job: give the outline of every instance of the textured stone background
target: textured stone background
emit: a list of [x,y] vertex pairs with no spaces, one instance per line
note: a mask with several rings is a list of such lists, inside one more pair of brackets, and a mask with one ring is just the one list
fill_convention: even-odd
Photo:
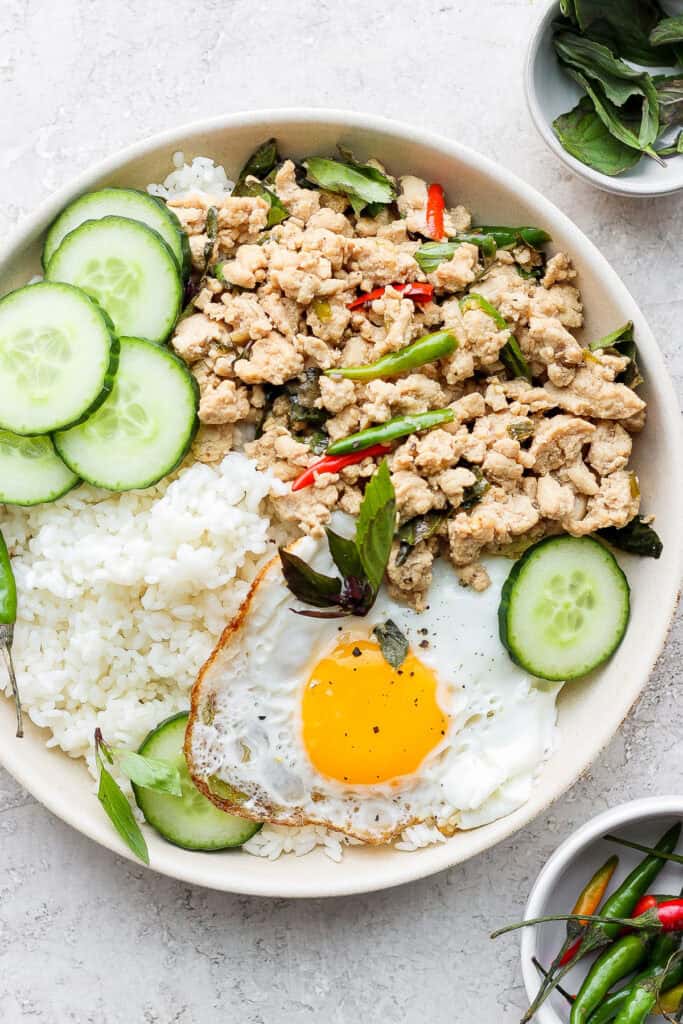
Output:
[[[524,1001],[515,939],[492,945],[486,936],[495,924],[518,917],[532,881],[555,845],[592,814],[629,797],[677,791],[683,750],[675,690],[683,637],[679,622],[637,709],[591,772],[545,815],[513,839],[467,865],[395,891],[344,900],[291,903],[214,894],[153,875],[104,851],[59,822],[0,771],[0,1019],[7,1024],[26,1019],[37,1024],[163,1024],[235,1020],[249,1024],[299,1024],[320,1018],[338,1024],[356,1021],[513,1024]],[[147,134],[201,116],[249,108],[304,104],[382,113],[450,135],[494,157],[550,196],[599,246],[644,308],[680,388],[683,366],[679,343],[683,304],[683,202],[680,196],[636,203],[601,194],[571,176],[539,142],[523,101],[522,71],[525,42],[543,3],[531,0],[316,0],[145,0],[1,0],[0,16],[0,232],[8,229],[47,194],[93,161]]]

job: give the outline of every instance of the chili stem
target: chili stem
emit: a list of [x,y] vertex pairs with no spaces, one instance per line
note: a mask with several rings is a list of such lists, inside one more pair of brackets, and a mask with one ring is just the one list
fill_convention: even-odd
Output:
[[[538,959],[535,956],[531,959],[533,964],[541,975],[546,981],[550,980],[549,972],[543,967]],[[575,997],[565,990],[561,985],[557,984],[554,989],[571,1005],[574,1001]]]
[[506,926],[491,933],[490,938],[495,939],[504,934],[529,926],[558,921],[566,921],[570,920],[585,921],[608,924],[616,924],[633,929],[643,929],[656,927],[656,924],[637,923],[634,919],[618,917],[597,915],[568,915],[552,915],[529,919]]
[[604,840],[611,842],[666,860],[683,865],[683,856],[671,853],[661,852],[654,848],[635,842],[623,839],[612,834],[603,835]]

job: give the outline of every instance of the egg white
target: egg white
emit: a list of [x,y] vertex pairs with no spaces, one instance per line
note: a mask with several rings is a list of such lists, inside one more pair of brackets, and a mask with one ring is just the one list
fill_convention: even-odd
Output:
[[[481,594],[460,586],[452,568],[445,560],[436,561],[428,608],[420,614],[394,600],[383,587],[370,614],[364,618],[323,620],[298,616],[290,609],[300,606],[286,587],[276,558],[256,583],[240,618],[229,628],[195,687],[187,753],[196,782],[226,808],[279,824],[322,824],[371,843],[389,841],[410,824],[431,821],[446,834],[486,823],[513,811],[528,798],[536,771],[552,749],[556,719],[555,701],[561,685],[534,679],[511,662],[498,637],[497,614],[501,587],[512,566],[508,560],[497,558],[486,561],[492,585]],[[373,627],[391,618],[408,638],[412,650],[438,677],[438,702],[451,718],[447,734],[412,775],[378,785],[347,785],[320,774],[310,762],[302,740],[301,701],[303,689],[316,663],[336,646],[342,634],[370,640]],[[323,572],[334,573],[325,542],[306,537],[293,546],[297,554]]]

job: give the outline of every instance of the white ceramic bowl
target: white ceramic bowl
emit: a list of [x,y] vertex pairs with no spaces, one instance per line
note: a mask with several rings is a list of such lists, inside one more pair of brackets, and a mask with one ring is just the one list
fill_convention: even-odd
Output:
[[[552,23],[560,14],[559,2],[553,0],[541,17],[531,38],[527,54],[525,70],[525,88],[528,107],[535,126],[548,147],[576,174],[602,190],[623,196],[646,198],[664,195],[683,189],[683,157],[666,159],[664,168],[650,158],[644,157],[631,169],[616,177],[611,177],[594,170],[572,156],[563,147],[551,127],[555,118],[573,108],[582,94],[582,90],[559,65],[552,43]],[[652,74],[667,70],[650,68]]]
[[[645,683],[665,639],[676,598],[680,569],[680,511],[683,506],[682,458],[677,403],[659,349],[632,297],[594,245],[549,201],[505,169],[453,141],[377,117],[325,110],[283,110],[230,115],[174,129],[120,152],[84,174],[41,206],[11,239],[0,264],[0,293],[24,283],[38,269],[41,237],[55,214],[77,194],[103,184],[143,186],[167,175],[173,153],[181,148],[188,157],[207,153],[235,173],[249,152],[266,137],[276,135],[286,155],[330,154],[341,141],[361,157],[376,155],[396,173],[411,172],[442,183],[452,198],[469,206],[484,223],[538,224],[549,230],[557,246],[573,254],[586,309],[586,337],[597,337],[631,318],[635,323],[647,383],[643,391],[650,404],[649,424],[637,441],[635,463],[639,470],[645,510],[655,512],[666,554],[659,560],[625,558],[623,562],[633,586],[633,617],[626,639],[612,661],[595,677],[567,687],[559,702],[559,742],[527,804],[510,816],[479,829],[458,834],[448,842],[409,855],[390,848],[352,848],[338,865],[319,852],[300,859],[288,855],[273,863],[239,852],[200,855],[173,847],[148,831],[152,868],[180,879],[218,889],[275,896],[327,896],[375,890],[426,876],[482,852],[522,827],[569,787],[614,734]],[[45,747],[46,735],[29,726],[25,740],[15,741],[13,709],[8,701],[0,701],[0,760],[24,786],[57,815],[98,842],[129,857],[100,807],[83,764]]]
[[[577,896],[593,873],[615,852],[621,861],[612,881],[611,892],[642,859],[642,854],[606,841],[601,837],[609,833],[650,846],[675,822],[683,820],[683,796],[661,796],[636,800],[613,808],[590,820],[558,847],[539,875],[531,892],[524,915],[526,919],[570,912]],[[534,956],[545,966],[550,963],[564,941],[565,927],[564,922],[553,922],[523,930],[521,942],[522,973],[529,1002],[534,998],[539,986],[539,976],[531,961]],[[553,993],[534,1018],[537,1024],[566,1024],[568,1019],[567,1004],[559,994]],[[665,864],[651,891],[676,894],[681,888],[681,869],[677,864]],[[585,962],[568,973],[563,984],[569,991],[576,992],[586,973]]]

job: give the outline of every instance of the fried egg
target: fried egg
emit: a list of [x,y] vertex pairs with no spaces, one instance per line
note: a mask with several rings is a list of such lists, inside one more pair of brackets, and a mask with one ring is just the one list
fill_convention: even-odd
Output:
[[[436,561],[427,610],[419,613],[395,601],[383,587],[371,612],[365,618],[319,619],[296,615],[291,608],[302,607],[286,587],[278,557],[262,571],[235,620],[228,627],[194,687],[185,753],[196,784],[217,804],[230,812],[283,825],[321,824],[373,844],[390,841],[411,825],[428,822],[448,836],[458,829],[474,827],[511,812],[527,800],[537,769],[553,745],[559,684],[534,679],[512,663],[497,637],[497,607],[510,562],[499,557],[486,562],[492,585],[481,594],[462,587],[448,562]],[[398,670],[385,661],[372,628],[391,618],[409,641],[409,653]],[[325,541],[306,537],[291,548],[320,571],[334,573]]]

